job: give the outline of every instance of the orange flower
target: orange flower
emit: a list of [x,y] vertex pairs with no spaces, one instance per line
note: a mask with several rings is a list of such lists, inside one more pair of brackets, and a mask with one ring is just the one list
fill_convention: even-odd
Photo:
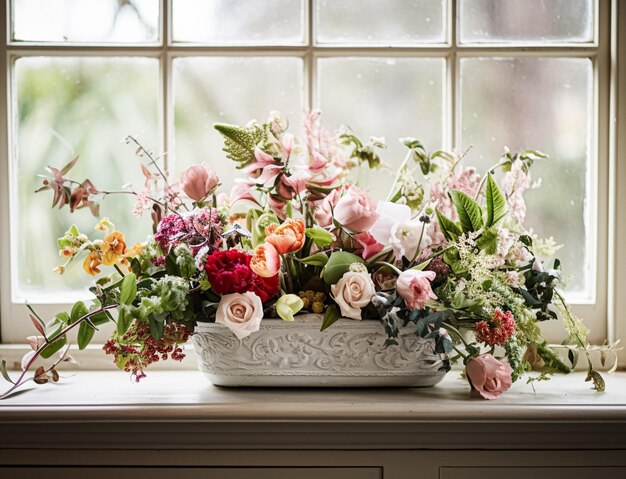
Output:
[[280,257],[275,247],[270,243],[266,243],[257,246],[255,249],[250,261],[250,267],[255,274],[267,278],[275,276],[278,272],[280,268]]
[[127,250],[125,256],[128,258],[134,258],[140,255],[143,251],[146,245],[146,243],[139,242],[135,244],[134,244],[131,248]]
[[91,251],[84,261],[83,266],[84,270],[90,275],[94,276],[100,273],[100,269],[98,267],[102,262],[102,255],[100,251],[94,250],[96,251]]
[[280,225],[273,223],[267,226],[265,230],[266,236],[265,242],[273,245],[279,254],[283,254],[297,251],[303,246],[305,238],[305,222],[301,219],[288,219]]
[[113,231],[106,236],[101,246],[103,254],[102,263],[107,266],[114,265],[126,251],[125,237],[120,231]]

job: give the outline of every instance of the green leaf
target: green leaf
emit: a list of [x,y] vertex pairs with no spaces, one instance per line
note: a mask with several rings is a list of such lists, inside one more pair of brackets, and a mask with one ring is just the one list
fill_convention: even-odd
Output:
[[365,263],[363,259],[351,253],[343,251],[334,251],[331,255],[322,272],[322,277],[327,284],[336,284],[349,269],[350,265],[354,263],[359,263],[363,264]]
[[326,246],[331,244],[333,240],[332,234],[325,230],[319,227],[314,227],[312,228],[307,228],[305,231],[305,235],[313,240],[316,246],[322,248]]
[[163,334],[166,314],[168,313],[155,314],[157,313],[149,315],[149,325],[151,336],[155,339],[160,340]]
[[494,228],[489,228],[484,231],[481,236],[477,241],[477,246],[482,250],[489,255],[493,255],[497,253],[498,239],[498,231]]
[[82,317],[88,314],[89,312],[87,308],[84,303],[85,302],[79,301],[75,303],[71,311],[70,315],[70,319],[71,323],[75,323],[77,321]]
[[79,236],[79,231],[76,225],[73,224],[70,228],[66,234],[68,234],[75,237]]
[[66,336],[62,336],[62,337],[54,341],[41,351],[40,356],[45,359],[49,358],[67,344],[67,340]]
[[15,383],[11,378],[8,373],[6,367],[6,360],[3,359],[0,363],[0,372],[5,380],[13,384],[15,384]]
[[276,303],[276,306],[275,306],[277,314],[285,321],[294,321],[294,315],[296,314],[303,308],[304,304],[301,298],[296,295],[292,294],[285,294],[280,297]]
[[75,165],[77,162],[79,158],[77,155],[76,157],[65,165],[60,171],[60,173],[62,176],[67,174]]
[[506,200],[493,177],[491,173],[488,173],[486,189],[487,217],[486,226],[489,227],[498,222],[505,214],[506,204]]
[[301,263],[314,266],[319,266],[324,267],[327,263],[329,259],[328,255],[320,252],[303,258],[298,258],[294,256],[293,259]]
[[606,388],[605,386],[605,382],[602,376],[598,372],[594,370],[590,370],[585,380],[586,381],[592,381],[594,385],[593,389],[599,392],[604,392]]
[[120,292],[120,303],[129,305],[133,302],[136,297],[137,289],[136,281],[136,277],[134,273],[128,273],[124,278],[121,285]]
[[118,317],[116,330],[117,330],[118,335],[122,336],[126,332],[130,326],[132,320],[132,316],[127,312],[126,313],[126,308],[119,308],[119,312]]
[[450,190],[449,195],[456,209],[463,232],[473,232],[479,230],[482,226],[482,210],[478,204],[467,194],[458,190]]
[[77,342],[80,350],[83,350],[90,343],[95,333],[95,329],[86,321],[84,321],[80,324],[77,336]]
[[442,214],[441,214],[439,210],[435,210],[436,214],[440,227],[445,238],[449,241],[456,241],[462,232],[458,226],[451,220]]
[[59,321],[67,325],[69,325],[71,321],[70,315],[68,313],[64,312],[60,312],[55,315],[55,318]]
[[323,331],[330,327],[333,324],[340,318],[340,314],[339,310],[337,306],[331,303],[326,309],[324,316],[323,322],[321,327],[321,331]]

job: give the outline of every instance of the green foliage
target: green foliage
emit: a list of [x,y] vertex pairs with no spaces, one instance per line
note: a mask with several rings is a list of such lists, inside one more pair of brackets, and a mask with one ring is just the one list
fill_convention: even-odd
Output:
[[477,246],[487,254],[492,255],[496,254],[497,250],[498,242],[498,233],[497,229],[492,227],[484,230],[480,237],[477,241]]
[[333,241],[333,236],[329,232],[322,228],[318,227],[314,227],[312,228],[306,228],[305,234],[308,238],[312,239],[315,245],[321,248],[330,245]]
[[566,364],[561,361],[556,352],[550,348],[548,344],[545,341],[536,345],[537,352],[543,361],[544,365],[543,370],[551,373],[556,372],[568,374],[571,370]]
[[463,232],[472,232],[477,231],[483,226],[482,209],[470,196],[463,192],[458,190],[450,190],[449,195],[456,209]]
[[601,374],[594,370],[590,369],[586,378],[585,381],[593,381],[593,389],[599,392],[604,392],[606,388],[605,382]]
[[336,251],[331,254],[322,272],[322,277],[326,284],[332,285],[337,283],[341,278],[349,269],[351,264],[356,263],[364,264],[365,263],[363,259],[351,253],[343,251]]
[[254,151],[256,146],[266,138],[266,134],[264,129],[257,125],[250,127],[243,127],[221,123],[215,123],[214,127],[224,138],[224,146],[223,151],[227,153],[228,158],[238,163],[237,168],[242,168],[255,160]]
[[321,331],[324,331],[337,321],[340,317],[340,313],[338,308],[335,304],[331,304],[327,306],[324,315],[323,322],[321,327]]
[[136,299],[137,290],[136,277],[134,273],[130,273],[125,276],[122,282],[120,290],[120,303],[128,305],[132,303]]
[[301,263],[309,265],[314,266],[324,267],[328,262],[329,258],[327,254],[319,252],[309,256],[302,258],[298,258],[294,256],[293,259]]
[[445,216],[437,209],[435,212],[442,232],[447,241],[456,241],[462,233],[461,229],[451,220]]
[[486,188],[486,203],[487,215],[486,226],[489,227],[496,223],[505,215],[506,205],[506,199],[499,188],[491,173],[487,173],[488,176]]

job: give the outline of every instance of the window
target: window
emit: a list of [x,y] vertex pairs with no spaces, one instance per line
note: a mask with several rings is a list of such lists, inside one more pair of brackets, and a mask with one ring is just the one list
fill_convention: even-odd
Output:
[[[611,35],[617,24],[610,0],[263,0],[128,0],[58,1],[14,0],[9,3],[1,62],[6,61],[7,101],[2,100],[0,132],[8,146],[2,150],[2,240],[6,246],[1,252],[2,341],[19,343],[31,331],[22,306],[26,299],[50,315],[81,292],[83,274],[67,274],[63,283],[51,270],[56,263],[55,241],[72,221],[87,232],[95,223],[87,210],[71,217],[64,211],[50,214],[48,196],[32,194],[38,184],[37,174],[47,165],[60,165],[80,153],[78,171],[112,188],[142,181],[133,162],[133,149],[119,141],[129,134],[136,135],[147,148],[168,153],[160,159],[174,173],[198,161],[208,161],[228,186],[235,170],[221,153],[221,139],[211,126],[216,121],[243,123],[252,118],[264,119],[270,110],[280,110],[297,126],[304,108],[321,108],[325,125],[349,124],[360,136],[385,136],[389,145],[384,160],[394,169],[404,157],[398,137],[415,136],[431,148],[470,148],[467,162],[484,169],[497,161],[505,145],[513,150],[530,146],[550,154],[551,159],[537,164],[532,177],[543,180],[543,187],[527,194],[537,233],[566,244],[559,254],[571,278],[567,294],[593,330],[592,341],[601,341],[607,336],[609,252],[609,186],[611,55]],[[107,202],[101,214],[109,216],[136,241],[145,235],[149,224],[136,222],[123,198]],[[384,196],[392,178],[376,172],[361,179],[376,196]]]

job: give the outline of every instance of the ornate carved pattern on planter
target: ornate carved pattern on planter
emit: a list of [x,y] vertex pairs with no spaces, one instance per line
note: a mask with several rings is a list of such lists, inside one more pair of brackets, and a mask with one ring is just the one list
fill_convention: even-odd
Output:
[[200,368],[214,384],[228,386],[421,386],[431,386],[440,381],[446,372],[441,356],[434,351],[434,342],[414,336],[414,328],[406,327],[398,338],[398,345],[384,347],[386,335],[380,322],[371,320],[361,321],[341,319],[324,332],[320,332],[321,315],[302,315],[294,322],[267,319],[261,322],[261,330],[240,341],[226,326],[213,323],[200,323],[193,337],[193,342]]

